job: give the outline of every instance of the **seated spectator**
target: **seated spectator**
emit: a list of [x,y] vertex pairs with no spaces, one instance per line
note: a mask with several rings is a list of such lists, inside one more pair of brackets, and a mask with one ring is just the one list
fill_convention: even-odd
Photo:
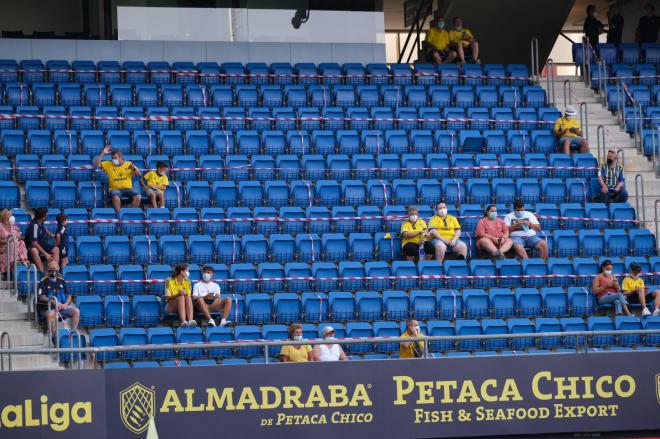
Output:
[[[121,206],[121,201],[122,197],[130,198],[132,207],[140,207],[141,197],[134,189],[132,179],[133,175],[141,176],[140,170],[129,161],[125,161],[120,150],[111,150],[110,146],[106,146],[99,155],[94,158],[94,165],[99,166],[108,175],[109,193],[113,207],[118,217]],[[112,161],[102,161],[104,155],[111,154]]]
[[[623,282],[622,287],[623,294],[626,296],[628,303],[639,303],[642,308],[641,317],[652,315],[656,316],[660,315],[660,289],[649,293],[649,289],[645,285],[644,281],[639,275],[641,271],[641,264],[634,262],[630,264],[630,274],[626,276]],[[647,307],[647,300],[654,300],[654,310],[652,314]]]
[[600,271],[593,281],[592,290],[596,297],[598,305],[614,304],[615,311],[616,315],[620,315],[623,311],[627,315],[632,315],[627,306],[627,301],[625,296],[621,291],[619,284],[612,273],[613,265],[610,260],[605,260],[600,266]]
[[57,320],[63,321],[71,317],[71,329],[77,329],[79,321],[80,312],[72,303],[72,297],[69,292],[68,286],[63,277],[59,274],[57,262],[52,259],[48,264],[48,274],[42,278],[39,284],[37,298],[41,308],[46,310],[48,326],[55,344],[55,339],[57,331]]
[[536,249],[541,259],[547,259],[548,255],[548,249],[546,241],[537,236],[537,232],[541,231],[540,223],[534,214],[524,209],[524,202],[519,199],[514,202],[514,211],[505,216],[504,221],[509,230],[513,245],[514,252],[522,259],[528,258],[527,249]]
[[183,328],[190,327],[196,327],[197,323],[193,318],[193,305],[191,297],[191,283],[189,279],[189,273],[187,264],[176,264],[170,277],[166,279],[165,284],[166,312],[171,313],[177,313]]
[[196,283],[193,290],[193,299],[196,306],[202,314],[208,321],[208,326],[217,326],[210,312],[222,312],[223,316],[221,320],[220,326],[224,326],[230,323],[227,319],[232,306],[231,298],[221,298],[221,290],[219,284],[213,281],[214,272],[213,267],[207,265],[202,268],[202,280]]
[[579,121],[575,117],[577,114],[577,110],[572,106],[570,105],[565,108],[564,116],[558,118],[554,125],[553,132],[558,139],[560,151],[567,155],[573,152],[588,153],[588,143],[582,136],[583,133]]
[[59,252],[59,265],[62,270],[68,263],[68,253],[69,241],[67,229],[68,219],[67,215],[63,213],[56,215],[57,223],[57,228],[55,234],[55,247],[57,247]]
[[[314,346],[312,350],[312,354],[314,361],[345,361],[347,358],[341,346],[335,343],[336,344],[322,344]],[[335,332],[334,328],[331,326],[325,326],[322,330],[323,339],[329,341],[334,340]]]
[[[310,345],[297,344],[299,345],[288,345],[282,346],[280,354],[280,362],[303,362],[314,361],[312,354],[312,349]],[[303,333],[302,327],[298,324],[294,323],[289,326],[288,332],[291,340],[300,341],[303,339],[302,333]]]
[[156,171],[150,171],[145,175],[143,179],[140,179],[140,183],[151,202],[151,205],[154,209],[158,207],[163,208],[165,207],[165,191],[169,184],[169,180],[167,174],[168,167],[166,163],[160,160],[156,165]]
[[480,64],[479,53],[479,44],[475,39],[473,33],[468,29],[463,27],[463,23],[461,17],[455,17],[453,21],[453,28],[449,32],[450,45],[456,52],[461,63],[466,63],[466,57],[471,56],[474,64]]
[[[11,280],[11,273],[15,263],[18,262],[25,265],[28,263],[28,256],[27,249],[19,228],[15,224],[15,219],[10,210],[6,209],[0,211],[0,274],[6,274],[5,280]],[[9,244],[9,238],[13,235],[16,240],[16,244],[13,243]],[[13,261],[8,261],[8,255],[17,256]]]
[[660,19],[655,14],[655,8],[652,2],[649,2],[644,5],[644,10],[646,14],[639,19],[638,26],[636,30],[636,41],[638,44],[649,43],[656,43],[658,38],[658,32],[660,28]]
[[59,249],[49,242],[49,238],[54,238],[54,235],[48,230],[44,224],[48,217],[48,209],[44,208],[35,208],[33,218],[27,228],[25,236],[25,244],[29,254],[29,258],[35,265],[40,272],[45,273],[43,261],[49,262],[53,261],[58,265],[59,253]]
[[461,232],[460,225],[457,219],[453,216],[448,214],[447,205],[443,202],[439,202],[436,207],[437,214],[430,219],[428,227],[428,239],[425,244],[425,249],[426,259],[433,259],[434,256],[438,262],[443,263],[447,251],[455,255],[460,259],[465,259],[467,254],[467,246],[460,240]]
[[408,220],[401,225],[402,246],[402,250],[407,260],[414,261],[419,259],[420,251],[420,243],[424,242],[427,230],[427,226],[424,220],[418,218],[418,214],[419,212],[416,206],[410,206],[407,208]]
[[450,49],[449,33],[444,29],[446,24],[445,19],[442,15],[438,15],[431,23],[430,28],[423,43],[424,52],[427,60],[429,61],[433,61],[437,64],[449,63],[453,61],[457,55],[455,51]]
[[[400,358],[419,358],[424,356],[425,341],[412,341],[410,342],[404,342],[400,343]],[[406,320],[406,331],[401,336],[402,338],[417,337],[423,337],[423,334],[421,333],[418,321],[414,319]]]
[[599,185],[600,183],[601,192],[593,197],[594,202],[608,203],[613,202],[622,203],[626,202],[628,198],[628,194],[625,188],[624,168],[618,162],[618,156],[616,150],[610,149],[607,155],[607,163],[601,165],[598,177]]
[[486,209],[483,217],[478,223],[475,231],[475,235],[477,239],[477,247],[481,252],[489,254],[493,258],[505,259],[505,254],[511,249],[513,243],[509,236],[509,230],[503,220],[498,218],[496,205],[489,205]]

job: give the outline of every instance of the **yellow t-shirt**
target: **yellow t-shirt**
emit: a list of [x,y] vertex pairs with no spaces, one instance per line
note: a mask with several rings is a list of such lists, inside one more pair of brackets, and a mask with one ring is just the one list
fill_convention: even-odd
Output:
[[473,38],[473,34],[469,29],[463,28],[460,32],[452,28],[449,32],[449,39],[450,43],[456,45],[461,44],[466,47],[472,43],[466,39]]
[[[403,346],[403,343],[400,343],[400,355],[399,353],[400,358],[418,358],[413,353],[413,345],[411,344],[410,346],[406,347]],[[419,345],[421,351],[422,349],[423,351],[425,342],[420,340]],[[407,338],[412,336],[407,333],[409,332],[406,332],[400,336],[403,338]],[[420,334],[420,338],[424,336]]]
[[574,118],[569,120],[562,116],[556,121],[554,127],[552,131],[559,132],[559,138],[568,137],[578,137],[578,135],[570,131],[571,128],[575,128],[580,129],[580,125],[578,120]]
[[102,161],[101,166],[102,170],[108,174],[109,190],[133,189],[133,185],[132,178],[134,174],[133,170],[131,168],[133,162],[125,161],[121,166],[116,166],[110,161]]
[[454,238],[456,231],[460,229],[460,225],[458,221],[455,217],[450,215],[446,215],[444,219],[437,215],[434,215],[429,222],[429,229],[436,229],[442,238],[447,240],[451,240]]
[[[418,232],[423,230],[427,228],[427,226],[424,220],[418,218],[414,226],[408,219],[402,224],[401,229],[401,233],[403,237],[403,232]],[[418,235],[414,237],[406,239],[402,238],[402,242],[401,245],[403,246],[408,243],[413,242],[411,243],[419,244],[422,238],[422,235]]]
[[190,296],[192,291],[191,288],[191,283],[189,279],[184,279],[180,285],[175,278],[167,278],[165,285],[165,290],[166,300],[169,301],[179,294],[179,291],[183,289],[188,297]]
[[640,276],[635,281],[632,277],[628,276],[624,280],[622,286],[623,291],[631,292],[640,289],[644,289],[645,285],[644,281]]
[[294,346],[288,345],[284,345],[281,349],[280,355],[286,355],[290,362],[307,362],[309,353],[313,348],[309,345],[304,345],[300,346],[300,349],[296,349]]
[[441,51],[447,49],[449,45],[449,34],[446,30],[433,27],[428,32],[426,35],[426,41],[436,49]]
[[153,187],[168,186],[170,181],[166,175],[159,176],[156,171],[149,171],[144,177],[146,182],[149,187]]

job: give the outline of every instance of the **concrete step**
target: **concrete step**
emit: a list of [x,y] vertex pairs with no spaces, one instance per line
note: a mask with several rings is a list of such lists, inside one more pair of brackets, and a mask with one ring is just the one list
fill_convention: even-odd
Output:
[[[54,355],[38,354],[29,354],[25,355],[12,355],[12,370],[60,370],[64,367],[58,363],[58,361]],[[8,367],[6,356],[5,358],[5,367]]]
[[0,302],[0,313],[17,313],[26,311],[26,307],[27,306],[22,303],[17,301],[12,301],[14,302]]
[[35,347],[42,347],[47,346],[48,341],[45,334],[32,330],[29,332],[10,332],[10,338],[12,347],[28,346]]
[[0,324],[5,321],[27,321],[28,317],[28,315],[27,310],[26,312],[10,313],[0,313]]

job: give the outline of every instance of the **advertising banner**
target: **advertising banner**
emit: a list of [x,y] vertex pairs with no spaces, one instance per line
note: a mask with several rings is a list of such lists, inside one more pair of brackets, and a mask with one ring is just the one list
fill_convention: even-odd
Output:
[[660,356],[659,352],[533,355],[517,356],[284,364],[51,372],[13,372],[0,374],[0,433],[3,438],[34,438],[62,434],[68,437],[123,438],[149,437],[172,438],[204,435],[210,437],[229,435],[253,438],[329,438],[346,437],[428,438],[570,432],[587,432],[660,429]]

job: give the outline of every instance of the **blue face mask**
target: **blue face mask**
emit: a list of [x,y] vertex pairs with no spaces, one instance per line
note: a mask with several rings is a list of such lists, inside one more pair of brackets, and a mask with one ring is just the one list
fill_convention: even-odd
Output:
[[445,26],[445,22],[443,21],[438,21],[436,24],[436,28],[440,29],[444,29]]
[[489,212],[489,214],[488,215],[490,219],[495,220],[497,217],[497,212]]
[[523,218],[524,214],[524,212],[522,211],[515,211],[515,217],[521,219],[519,218]]

